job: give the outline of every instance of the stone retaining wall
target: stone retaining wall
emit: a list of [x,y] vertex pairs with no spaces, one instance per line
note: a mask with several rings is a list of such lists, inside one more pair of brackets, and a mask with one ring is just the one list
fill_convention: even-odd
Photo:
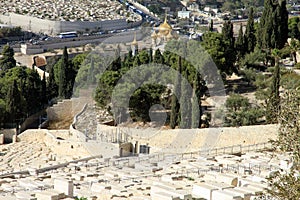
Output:
[[278,132],[278,125],[260,125],[254,126],[232,127],[211,128],[201,129],[182,129],[158,130],[152,129],[120,128],[103,125],[99,125],[98,130],[103,134],[109,134],[114,133],[117,129],[128,135],[130,140],[133,144],[137,141],[141,144],[147,144],[151,146],[152,152],[158,152],[160,151],[172,153],[183,152],[191,152],[198,151],[202,149],[208,149],[232,146],[237,145],[244,145],[242,146],[252,145],[269,142],[270,139],[276,139]]
[[13,26],[20,26],[24,30],[28,30],[39,33],[44,33],[50,35],[56,35],[61,32],[74,31],[81,31],[85,32],[87,30],[99,30],[103,31],[119,29],[124,29],[131,28],[137,26],[141,24],[142,20],[130,23],[127,22],[126,19],[112,20],[106,20],[94,22],[84,21],[53,21],[44,19],[40,19],[35,17],[17,14],[15,13],[10,13],[7,15],[0,15],[0,20],[4,23],[9,24]]

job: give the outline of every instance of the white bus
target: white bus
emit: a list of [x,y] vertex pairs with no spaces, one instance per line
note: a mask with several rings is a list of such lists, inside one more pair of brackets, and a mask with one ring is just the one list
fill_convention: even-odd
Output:
[[76,31],[73,31],[69,32],[64,32],[59,34],[58,37],[62,39],[65,38],[73,38],[78,37],[77,32]]

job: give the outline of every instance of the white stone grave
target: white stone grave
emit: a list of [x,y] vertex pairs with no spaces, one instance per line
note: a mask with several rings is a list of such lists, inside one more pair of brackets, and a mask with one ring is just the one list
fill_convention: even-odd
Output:
[[74,188],[73,183],[73,181],[64,179],[55,179],[54,182],[54,190],[56,190],[60,192],[62,192],[66,195],[70,197],[73,197]]

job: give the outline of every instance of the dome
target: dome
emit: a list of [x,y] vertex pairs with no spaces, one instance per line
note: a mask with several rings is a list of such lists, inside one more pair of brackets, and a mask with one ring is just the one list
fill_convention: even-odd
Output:
[[153,33],[151,35],[152,38],[157,38],[158,36],[156,32],[154,30]]
[[173,36],[170,30],[167,36],[166,35],[167,40],[169,40],[173,39]]
[[172,29],[172,28],[167,22],[167,17],[165,17],[165,19],[163,23],[159,26],[159,31],[161,35],[165,35],[165,36],[169,34],[169,33]]

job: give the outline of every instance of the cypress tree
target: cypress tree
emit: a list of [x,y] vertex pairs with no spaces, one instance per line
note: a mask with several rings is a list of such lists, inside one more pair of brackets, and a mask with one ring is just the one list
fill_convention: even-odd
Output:
[[212,32],[213,32],[213,20],[211,19],[209,26],[209,31]]
[[66,74],[69,62],[68,59],[68,54],[67,49],[65,46],[63,53],[63,57],[62,55],[61,61],[62,61],[59,66],[59,77],[58,92],[58,96],[61,98],[66,98],[67,94],[67,83],[68,83]]
[[43,105],[47,103],[47,91],[46,87],[47,88],[46,84],[46,80],[45,71],[44,71],[42,79],[41,92],[41,99],[42,103],[41,101],[42,105]]
[[224,44],[228,43],[227,44],[225,48],[225,63],[226,67],[230,73],[238,71],[234,68],[234,63],[236,60],[236,55],[234,46],[234,42],[233,29],[233,23],[232,25],[231,21],[225,21],[223,25],[222,32],[222,40],[226,43]]
[[138,55],[137,54],[134,58],[133,65],[133,67],[136,67],[141,65],[141,63],[140,59]]
[[284,0],[281,1],[277,0],[265,0],[264,5],[264,10],[261,18],[260,19],[257,38],[257,43],[259,48],[266,50],[277,48],[279,49],[283,48],[287,40],[288,36],[288,13],[286,7],[286,1]]
[[9,117],[12,122],[16,122],[19,117],[20,110],[19,106],[21,101],[21,97],[16,80],[14,80],[9,89],[6,98],[6,103],[7,101],[6,107],[6,111],[9,113],[10,117]]
[[181,118],[180,123],[180,128],[185,129],[191,128],[191,106],[192,92],[189,88],[189,82],[186,80],[188,79],[185,79],[181,80],[181,87],[180,106],[180,114]]
[[155,63],[163,64],[164,63],[164,59],[159,49],[158,48],[155,52],[153,60],[154,64]]
[[179,113],[180,107],[179,102],[181,91],[181,58],[179,55],[178,60],[178,66],[176,78],[174,82],[174,87],[172,96],[171,101],[171,105],[170,122],[170,127],[173,129],[178,125],[179,121]]
[[152,63],[153,61],[153,50],[151,47],[149,50],[149,63]]
[[275,68],[272,79],[271,91],[270,96],[267,102],[266,117],[267,122],[270,123],[278,123],[278,117],[280,109],[280,98],[279,94],[280,82],[280,68],[278,63],[279,61],[279,51],[278,49],[274,49],[272,52],[272,56],[274,57],[275,61]]
[[195,90],[193,90],[192,107],[192,117],[191,128],[199,128],[200,120],[200,115],[201,105],[199,105],[198,98],[197,98]]
[[234,46],[234,42],[233,29],[233,25],[230,20],[229,21],[225,21],[223,24],[222,33],[223,39],[229,41],[230,48],[232,48],[233,50]]
[[245,49],[247,53],[253,52],[256,44],[255,28],[254,25],[253,11],[253,7],[251,7],[249,12],[249,16],[248,19],[245,33],[244,37]]
[[286,6],[286,1],[284,0],[280,2],[278,9],[278,13],[277,15],[279,23],[277,32],[279,33],[278,37],[279,39],[278,44],[278,48],[283,48],[287,41],[288,37],[288,12]]
[[58,93],[58,86],[55,81],[54,68],[53,66],[50,68],[49,75],[47,83],[47,100],[49,100],[55,97],[57,97]]
[[243,28],[242,23],[240,26],[239,33],[238,37],[235,43],[235,49],[237,53],[237,59],[239,60],[245,53],[245,46],[244,41]]
[[202,116],[201,107],[201,87],[199,74],[197,72],[194,82],[193,86],[192,109],[192,115],[191,128],[199,128],[199,126],[201,123],[201,114]]

